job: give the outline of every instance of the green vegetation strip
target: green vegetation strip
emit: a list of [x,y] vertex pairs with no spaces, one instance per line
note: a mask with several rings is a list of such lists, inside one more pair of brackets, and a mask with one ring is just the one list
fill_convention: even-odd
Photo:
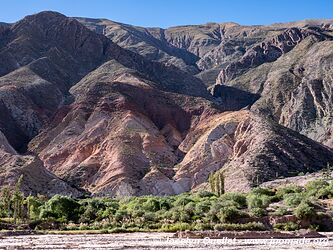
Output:
[[14,190],[6,188],[1,191],[0,204],[0,229],[31,230],[42,230],[49,233],[57,233],[61,232],[72,233],[111,233],[134,232],[172,232],[189,230],[198,231],[204,230],[235,231],[253,230],[257,231],[272,230],[294,231],[303,228],[325,231],[332,230],[332,211],[325,205],[333,196],[333,183],[327,180],[321,179],[309,183],[303,188],[292,185],[276,189],[256,188],[248,193],[223,193],[219,188],[217,193],[204,191],[192,194],[186,193],[180,195],[164,197],[149,196],[114,198],[94,198],[76,199],[64,196],[56,195],[51,198],[39,195],[25,197],[21,191],[19,182]]

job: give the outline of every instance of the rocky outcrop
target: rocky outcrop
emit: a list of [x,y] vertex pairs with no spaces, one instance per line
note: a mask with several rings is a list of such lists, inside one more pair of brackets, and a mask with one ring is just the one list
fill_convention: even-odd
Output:
[[229,82],[228,85],[233,86],[254,93],[258,93],[262,97],[251,107],[254,111],[267,116],[281,124],[305,135],[332,148],[332,121],[331,117],[332,109],[332,56],[330,49],[333,43],[329,40],[325,41],[318,41],[316,38],[308,37],[291,51],[274,62],[265,64],[255,68]]
[[310,29],[290,28],[275,37],[266,40],[259,44],[254,45],[249,49],[246,52],[239,61],[234,62],[230,64],[226,67],[222,69],[217,79],[217,83],[223,83],[228,82],[237,76],[241,75],[248,70],[256,67],[264,63],[272,62],[279,58],[281,55],[286,53],[293,49],[294,47],[308,36],[312,36],[319,40],[323,40],[327,37],[323,34]]
[[[301,172],[312,172],[326,167],[333,159],[332,151],[303,136],[301,136],[295,132],[284,128],[248,111],[240,111],[214,117],[200,128],[198,132],[201,136],[194,142],[187,144],[186,139],[180,147],[186,154],[182,162],[178,164],[179,167],[174,178],[177,182],[182,183],[186,191],[194,188],[206,182],[210,173],[223,169],[223,174],[225,178],[225,187],[227,191],[248,191],[250,188],[268,180],[283,176],[291,176]],[[309,153],[315,151],[318,153],[309,157]]]
[[1,166],[0,177],[0,186],[1,188],[5,187],[14,188],[20,176],[23,176],[21,190],[27,195],[31,194],[34,195],[40,194],[48,196],[52,196],[56,194],[59,194],[77,197],[84,195],[84,193],[76,188],[69,185],[44,168],[43,163],[38,157],[32,156],[22,156],[16,153],[16,152],[10,145],[4,135],[0,132],[0,162]]

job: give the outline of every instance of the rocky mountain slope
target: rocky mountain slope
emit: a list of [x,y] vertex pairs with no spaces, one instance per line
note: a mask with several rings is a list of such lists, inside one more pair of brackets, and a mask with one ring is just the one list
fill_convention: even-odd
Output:
[[226,190],[242,191],[282,176],[294,176],[301,172],[315,172],[333,163],[333,152],[328,146],[332,146],[331,126],[332,87],[330,46],[332,32],[331,21],[308,21],[267,26],[243,26],[233,23],[181,26],[167,29],[138,27],[102,19],[70,18],[56,12],[43,12],[25,18],[13,25],[0,25],[0,110],[1,150],[0,186],[12,185],[23,172],[25,187],[29,192],[49,194],[66,192],[75,196],[82,195],[81,187],[95,195],[113,195],[175,194],[197,189],[206,185],[209,174],[223,170]]
[[1,166],[0,173],[0,183],[2,187],[5,186],[14,187],[21,175],[23,177],[21,187],[23,192],[27,195],[32,194],[32,195],[43,194],[50,196],[57,194],[67,195],[77,197],[83,196],[85,194],[83,191],[69,185],[69,184],[62,180],[52,173],[45,169],[41,160],[36,157],[31,155],[23,156],[17,153],[8,142],[4,135],[0,132],[0,162]]

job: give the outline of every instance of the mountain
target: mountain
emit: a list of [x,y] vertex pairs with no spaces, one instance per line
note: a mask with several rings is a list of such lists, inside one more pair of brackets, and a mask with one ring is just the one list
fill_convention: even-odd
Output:
[[233,23],[182,26],[165,29],[137,27],[104,19],[70,18],[59,13],[47,11],[26,17],[14,24],[0,26],[0,111],[1,150],[0,186],[13,185],[22,174],[25,192],[46,194],[63,193],[79,196],[88,192],[94,195],[171,195],[207,187],[208,175],[223,170],[226,191],[244,191],[277,178],[294,176],[301,172],[315,172],[333,164],[333,158],[330,115],[332,100],[331,56],[330,52],[332,29],[330,20],[300,22],[267,26],[243,26]]

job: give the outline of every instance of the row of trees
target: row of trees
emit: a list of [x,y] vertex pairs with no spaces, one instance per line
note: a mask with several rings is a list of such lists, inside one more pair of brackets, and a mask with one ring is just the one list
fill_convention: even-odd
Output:
[[[65,196],[56,195],[49,199],[42,196],[24,196],[20,189],[22,178],[20,178],[14,189],[10,190],[6,188],[2,190],[0,200],[0,217],[13,218],[14,223],[28,222],[32,224],[48,222],[56,222],[66,229],[74,228],[79,229],[113,229],[119,227],[136,231],[143,230],[175,230],[180,228],[200,230],[218,228],[245,228],[252,227],[258,229],[258,225],[224,225],[228,223],[235,224],[242,218],[257,218],[271,214],[281,216],[288,214],[293,214],[301,220],[316,218],[316,207],[319,200],[333,197],[333,184],[325,180],[319,180],[309,183],[305,188],[290,186],[275,190],[256,188],[248,193],[224,193],[223,182],[223,173],[218,173],[209,178],[213,189],[215,193],[204,191],[193,194],[187,193],[175,196],[161,197],[151,196],[114,198],[97,198],[77,199]],[[272,207],[268,208],[271,204],[278,202],[281,206],[272,212]],[[299,228],[294,225],[279,225],[278,228]]]
[[23,193],[20,191],[23,178],[21,175],[17,182],[14,190],[12,190],[8,187],[3,188],[1,195],[0,206],[0,212],[2,217],[12,218],[14,219],[14,223],[27,219],[27,209],[30,205],[27,203],[29,199],[26,200]]

